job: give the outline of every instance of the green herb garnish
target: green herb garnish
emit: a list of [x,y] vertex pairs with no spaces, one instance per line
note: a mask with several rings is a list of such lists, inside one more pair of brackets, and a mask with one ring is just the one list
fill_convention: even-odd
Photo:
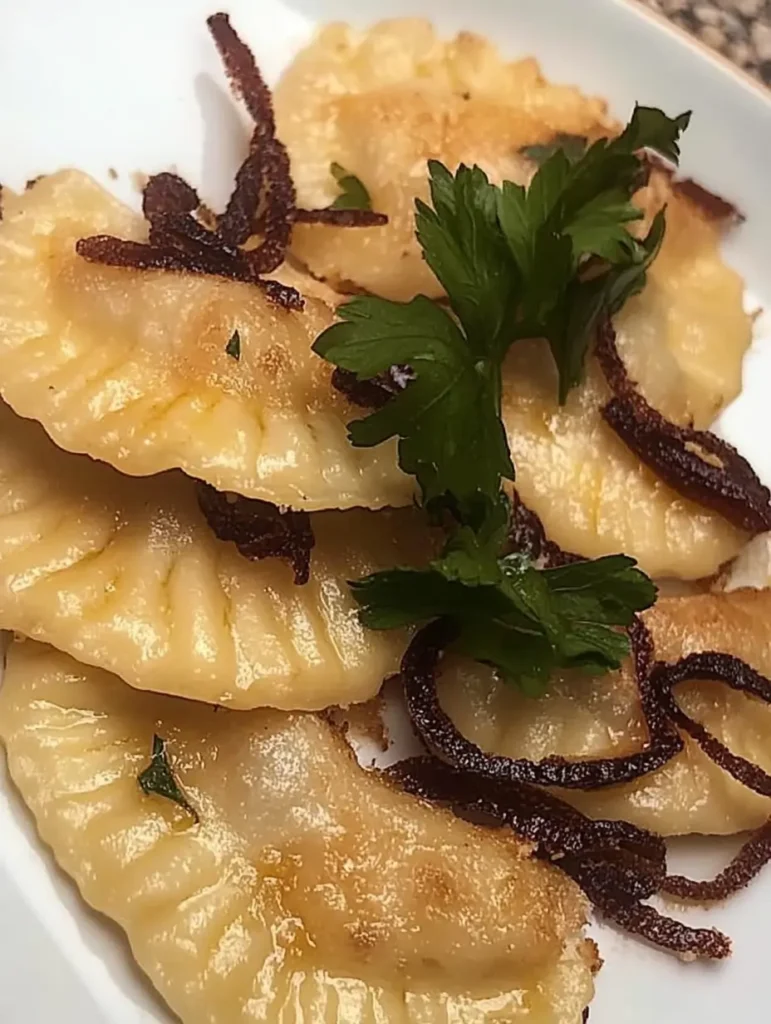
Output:
[[199,815],[190,803],[174,777],[166,751],[166,741],[157,735],[153,736],[151,761],[147,768],[139,774],[138,779],[139,784],[144,793],[148,795],[157,795],[172,801],[184,809],[198,823]]
[[226,346],[225,350],[228,356],[238,361],[240,360],[241,350],[241,341],[239,331],[235,328]]
[[618,138],[598,140],[573,162],[560,147],[543,162],[528,188],[508,182],[504,183],[498,202],[499,221],[519,274],[520,303],[516,337],[543,336],[548,339],[559,374],[559,398],[564,403],[569,390],[579,382],[588,343],[601,317],[613,314],[644,285],[646,268],[659,250],[664,230],[664,214],[660,211],[644,240],[635,239],[627,225],[643,216],[630,200],[641,183],[644,167],[637,151],[650,147],[675,163],[679,157],[678,137],[689,123],[690,113],[671,120],[658,110],[637,106],[624,132]]
[[423,504],[433,516],[450,524],[449,538],[440,558],[424,571],[393,569],[351,584],[365,624],[380,629],[422,623],[444,615],[453,619],[457,628],[456,646],[529,690],[538,689],[559,666],[601,671],[618,666],[630,647],[620,628],[655,600],[656,588],[629,557],[618,555],[552,570],[538,570],[520,555],[504,555],[510,509],[500,482],[515,475],[500,414],[502,364],[510,345],[523,338],[546,337],[558,370],[560,402],[581,379],[587,347],[599,323],[643,287],[647,269],[659,250],[666,225],[660,212],[643,239],[634,238],[627,226],[644,215],[630,202],[646,171],[638,150],[650,147],[676,163],[679,137],[688,124],[688,113],[672,120],[656,109],[637,107],[623,134],[567,153],[563,145],[546,154],[529,186],[491,184],[481,168],[460,166],[455,174],[436,161],[429,163],[431,205],[416,201],[416,234],[425,259],[445,290],[451,311],[421,295],[406,304],[373,297],[358,297],[337,310],[342,320],[319,335],[313,350],[364,381],[398,365],[409,365],[414,378],[380,409],[348,426],[353,445],[370,447],[396,436],[401,469],[417,478]]
[[355,598],[360,603],[362,623],[375,629],[420,625],[439,617],[452,617],[459,631],[453,646],[462,653],[497,667],[503,676],[533,695],[542,692],[555,669],[572,667],[599,674],[618,666],[629,651],[627,636],[617,628],[630,625],[634,612],[653,604],[657,591],[649,579],[636,568],[634,559],[619,554],[554,569],[536,570],[524,555],[514,554],[496,561],[497,572],[478,582],[449,576],[441,560],[428,571],[397,569],[377,573],[351,584]]
[[330,171],[342,191],[331,204],[330,209],[349,209],[372,210],[371,200],[368,191],[359,178],[349,172],[338,163],[331,163]]

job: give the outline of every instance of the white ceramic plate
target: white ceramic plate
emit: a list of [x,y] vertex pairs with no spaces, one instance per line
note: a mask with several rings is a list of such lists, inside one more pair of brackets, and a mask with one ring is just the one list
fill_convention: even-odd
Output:
[[[0,0],[0,180],[16,188],[38,173],[71,164],[87,170],[128,201],[138,202],[130,174],[175,168],[198,185],[210,202],[222,202],[243,150],[244,130],[203,23],[215,0]],[[748,219],[730,242],[730,259],[747,278],[749,304],[771,306],[771,203],[768,199],[768,163],[771,156],[771,95],[664,23],[619,0],[380,0],[231,0],[226,6],[272,80],[318,22],[339,18],[365,24],[384,16],[426,13],[447,33],[468,27],[491,36],[510,55],[536,54],[549,76],[607,96],[617,114],[626,115],[636,99],[674,113],[692,107],[695,115],[684,146],[683,170],[738,204]],[[143,1024],[171,1019],[132,963],[124,938],[102,918],[88,911],[36,842],[31,823],[5,778],[0,778],[0,1020],[5,1024]],[[720,926],[735,939],[735,958],[723,966],[686,966],[607,929],[593,926],[607,964],[600,976],[590,1024],[722,1024],[730,1018],[753,1024],[767,1019],[765,974],[771,929],[766,908],[771,898],[771,871],[724,908],[691,911],[690,920]],[[766,482],[771,482],[771,403],[771,322],[761,318],[746,366],[744,395],[723,417],[721,429],[749,456]],[[708,873],[730,854],[729,844],[703,840],[677,849],[675,864]]]

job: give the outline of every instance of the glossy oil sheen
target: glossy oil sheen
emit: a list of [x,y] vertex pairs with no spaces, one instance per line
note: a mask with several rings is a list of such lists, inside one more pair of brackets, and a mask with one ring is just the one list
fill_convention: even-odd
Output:
[[[32,641],[12,643],[0,699],[0,732],[12,776],[61,866],[73,877],[86,900],[124,927],[138,962],[185,1024],[382,1024],[453,1024],[460,1019],[478,1024],[576,1024],[592,993],[593,946],[580,940],[587,905],[578,887],[558,870],[531,856],[531,848],[508,834],[481,829],[403,793],[376,774],[360,769],[345,741],[323,717],[267,712],[235,712],[129,690],[120,680]],[[152,735],[162,735],[175,776],[199,817],[196,823],[174,803],[141,791],[136,775],[147,764]]]

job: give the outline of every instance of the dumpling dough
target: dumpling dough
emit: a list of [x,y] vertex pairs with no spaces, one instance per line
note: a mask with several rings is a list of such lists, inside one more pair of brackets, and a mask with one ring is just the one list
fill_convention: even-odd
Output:
[[637,230],[646,229],[654,212],[666,206],[666,231],[662,247],[649,272],[644,291],[629,301],[615,320],[618,347],[632,379],[637,381],[649,402],[670,420],[707,430],[719,413],[741,392],[743,359],[752,339],[752,319],[744,310],[744,282],[740,275],[723,261],[721,246],[726,224],[680,191],[665,174],[654,172],[647,187],[636,194],[634,201],[647,215]]
[[[212,278],[94,266],[73,254],[74,241],[83,234],[107,231],[133,238],[144,231],[142,221],[82,174],[65,172],[40,181],[22,197],[7,197],[0,229],[0,391],[17,412],[40,420],[59,446],[97,456],[135,475],[177,466],[228,490],[302,508],[401,505],[410,503],[414,482],[397,469],[393,444],[358,450],[347,441],[345,424],[362,411],[353,409],[330,385],[329,367],[309,351],[313,338],[334,316],[326,303],[309,298],[303,314],[273,308],[257,288]],[[557,406],[553,371],[545,351],[531,357],[532,342],[515,345],[505,375],[504,413],[523,499],[542,517],[549,534],[562,546],[589,557],[624,549],[653,575],[695,578],[710,575],[737,553],[746,537],[718,516],[680,498],[645,469],[601,421],[597,408],[605,390],[594,369],[563,410]],[[714,367],[714,379],[702,387],[695,372],[672,373],[673,354],[680,330],[647,332],[638,325],[631,334],[622,330],[625,359],[640,341],[660,353],[638,361],[644,391],[662,390],[658,380],[680,380],[676,390],[661,397],[664,407],[701,415],[734,392],[743,347],[726,327],[719,356],[714,331],[691,332],[686,348]],[[672,315],[671,294],[650,289],[652,324]],[[241,334],[241,361],[235,362],[224,349],[235,328]]]
[[414,237],[414,198],[428,199],[427,160],[435,158],[454,168],[460,162],[480,164],[495,180],[527,181],[533,165],[518,153],[521,147],[548,141],[558,132],[594,136],[605,134],[612,128],[603,100],[587,98],[574,88],[546,83],[534,59],[505,63],[495,47],[481,37],[464,31],[448,43],[439,39],[429,22],[421,19],[388,20],[362,32],[340,23],[326,26],[288,68],[274,93],[278,135],[288,147],[300,204],[311,207],[328,206],[340,191],[329,169],[334,161],[359,178],[369,191],[374,210],[388,214],[389,224],[382,228],[350,230],[316,226],[298,226],[293,233],[292,252],[314,272],[346,290],[350,285],[402,301],[418,293],[440,295],[439,285],[423,261]]
[[[296,227],[292,250],[311,270],[345,290],[349,284],[402,301],[420,292],[437,297],[442,291],[422,258],[414,236],[414,198],[428,199],[427,160],[437,158],[453,169],[461,162],[481,165],[494,180],[528,181],[536,166],[518,152],[524,146],[551,141],[558,132],[597,138],[617,130],[602,101],[584,96],[577,89],[546,82],[533,58],[507,63],[487,40],[466,32],[445,43],[426,20],[404,19],[383,22],[363,32],[341,24],[327,25],[287,69],[274,95],[279,133],[291,152],[293,173],[301,202],[313,206],[326,206],[340,191],[329,169],[334,161],[359,177],[368,189],[375,209],[390,215],[386,228],[351,230],[313,225]],[[619,344],[634,377],[644,382],[649,400],[666,415],[695,420],[697,427],[707,426],[741,388],[741,359],[750,341],[751,325],[742,305],[743,281],[720,257],[721,223],[673,187],[667,175],[654,171],[650,184],[635,200],[649,216],[667,203],[667,234],[644,295],[630,302],[618,324]],[[682,394],[685,374],[688,394]]]
[[138,479],[123,476],[107,465],[57,449],[38,425],[21,419],[0,402],[0,628],[13,629],[55,645],[87,662],[119,673],[134,686],[242,708],[266,705],[288,709],[313,709],[365,700],[379,691],[384,676],[396,670],[407,640],[403,633],[369,631],[360,625],[346,581],[394,564],[418,564],[429,556],[430,542],[420,514],[413,510],[325,512],[311,516],[317,542],[312,552],[310,582],[297,587],[289,564],[276,558],[251,563],[233,545],[216,539],[199,511],[194,482],[179,472]]
[[[102,458],[127,473],[141,476],[177,467],[219,488],[297,508],[312,509],[410,504],[413,482],[397,469],[393,445],[379,450],[352,448],[347,439],[345,425],[355,412],[330,385],[330,367],[309,349],[318,334],[333,321],[333,310],[316,298],[308,297],[303,312],[289,312],[271,303],[257,287],[211,277],[100,266],[85,261],[74,252],[80,237],[105,233],[128,239],[144,239],[146,223],[81,172],[66,171],[42,178],[20,197],[4,190],[0,230],[0,393],[19,414],[39,419],[60,447]],[[241,355],[239,362],[225,352],[234,330],[239,330]]]
[[[333,161],[359,176],[370,192],[374,208],[389,214],[388,227],[353,231],[322,226],[297,226],[292,250],[312,271],[344,289],[354,285],[401,301],[419,292],[438,297],[442,290],[421,257],[414,235],[414,198],[427,198],[427,159],[438,158],[453,168],[461,161],[481,164],[495,180],[527,181],[535,167],[518,152],[523,145],[551,140],[558,131],[595,137],[615,131],[602,102],[545,81],[532,58],[506,64],[491,43],[466,32],[444,43],[425,20],[386,21],[363,33],[342,24],[327,26],[290,66],[275,93],[279,132],[289,148],[301,202],[322,207],[339,191],[329,169]],[[640,464],[599,417],[599,405],[609,397],[597,368],[589,365],[586,382],[573,392],[566,409],[557,405],[555,376],[547,350],[536,342],[516,345],[504,375],[504,413],[522,497],[541,517],[550,536],[564,547],[591,558],[621,550],[635,556],[650,574],[690,579],[711,575],[737,553],[747,538],[719,516],[681,498]],[[666,174],[656,171],[636,199],[649,222],[655,211],[667,204],[667,234],[644,293],[629,302],[615,321],[620,352],[648,400],[668,418],[704,429],[740,391],[742,359],[751,339],[751,323],[743,308],[743,281],[720,257],[722,224],[677,190]]]
[[[455,662],[442,671],[441,702],[462,732],[488,752],[538,759],[553,753],[573,758],[621,756],[642,748],[647,739],[630,667],[598,678],[575,675],[554,679],[545,698],[530,699],[494,680],[490,671],[468,662]],[[711,761],[687,736],[684,751],[657,772],[631,783],[591,792],[554,791],[594,818],[624,819],[666,835],[695,833],[728,834],[760,827],[771,815],[771,801],[742,786]],[[694,651],[715,650],[742,658],[762,674],[771,676],[771,591],[740,590],[728,595],[704,595],[662,599],[644,616],[654,638],[657,659],[671,662]],[[771,771],[771,706],[715,682],[692,680],[676,689],[678,704],[734,752]]]
[[510,351],[503,380],[503,414],[516,471],[516,487],[523,501],[542,519],[547,535],[564,549],[592,558],[622,551],[635,557],[650,576],[689,580],[707,577],[717,572],[724,563],[736,556],[747,541],[747,534],[728,523],[722,516],[680,496],[640,462],[602,419],[601,409],[611,396],[595,358],[588,358],[584,383],[571,392],[564,407],[558,405],[556,371],[547,345],[541,340],[519,342]]
[[[555,869],[529,857],[528,848],[508,834],[482,830],[398,792],[379,777],[360,770],[341,737],[320,717],[269,712],[236,713],[129,690],[117,679],[32,642],[12,645],[0,698],[0,728],[12,776],[61,866],[74,878],[86,900],[125,928],[137,961],[185,1024],[234,1024],[263,1021],[279,1024],[382,1024],[448,1024],[507,1020],[527,1024],[578,1024],[592,993],[593,945],[581,939],[586,903],[575,885]],[[198,826],[170,801],[141,793],[136,776],[146,765],[154,732],[168,740],[168,755],[178,780],[201,817]]]

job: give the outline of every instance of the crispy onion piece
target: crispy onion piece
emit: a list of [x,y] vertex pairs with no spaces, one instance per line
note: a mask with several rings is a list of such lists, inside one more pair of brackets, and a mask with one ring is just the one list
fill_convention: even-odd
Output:
[[288,243],[292,222],[318,223],[343,227],[369,227],[386,225],[387,215],[364,210],[330,209],[311,210],[297,209],[287,150],[275,137],[275,122],[271,93],[263,79],[250,50],[233,29],[226,14],[220,13],[209,18],[207,22],[221,56],[233,88],[241,97],[258,129],[252,144],[253,149],[263,147],[265,165],[274,164],[274,187],[276,191],[273,214],[266,217],[266,233],[273,229],[277,238],[286,235],[282,256]]
[[629,892],[644,889],[647,896],[657,891],[665,876],[666,850],[661,837],[623,821],[593,820],[555,796],[525,783],[491,780],[451,766],[432,756],[418,756],[400,762],[388,769],[388,774],[414,795],[450,806],[460,815],[480,823],[492,823],[509,827],[519,836],[536,844],[539,856],[561,863],[565,856],[606,858],[616,866],[625,862],[624,872],[634,865],[637,869],[633,882],[629,874]]
[[711,880],[697,881],[678,875],[667,876],[661,886],[661,892],[679,899],[704,903],[724,900],[747,886],[771,859],[771,819],[762,828],[758,829],[742,847],[727,867]]
[[654,945],[674,953],[687,960],[702,959],[724,959],[731,955],[731,943],[729,938],[718,930],[694,928],[661,914],[653,907],[638,901],[620,899],[604,890],[603,879],[592,872],[591,867],[578,869],[565,868],[584,891],[598,911],[604,916],[625,930],[642,938]]
[[76,253],[88,261],[111,266],[144,270],[161,270],[218,276],[231,280],[257,285],[277,304],[289,309],[298,311],[303,309],[303,299],[295,289],[276,281],[258,279],[250,267],[239,258],[233,258],[223,250],[200,250],[191,252],[182,247],[163,246],[124,240],[106,234],[79,239],[76,245]]
[[228,244],[236,246],[244,244],[255,230],[255,214],[258,208],[263,187],[263,161],[259,140],[253,135],[250,151],[236,173],[235,185],[224,212],[217,219],[217,231],[221,238]]
[[460,733],[439,703],[436,680],[442,653],[455,637],[452,624],[445,620],[438,620],[421,629],[411,642],[402,661],[401,672],[408,711],[414,728],[430,753],[456,768],[508,783],[517,782],[577,789],[593,789],[633,780],[658,769],[683,749],[683,740],[667,716],[650,681],[653,657],[650,633],[638,617],[629,630],[642,711],[650,737],[648,746],[635,754],[614,758],[573,761],[557,756],[549,756],[537,762],[486,753]]
[[[739,658],[719,652],[698,652],[689,655],[672,664],[656,663],[651,674],[651,684],[658,692],[667,714],[676,725],[690,736],[715,763],[743,785],[764,796],[771,796],[771,777],[757,765],[733,753],[704,727],[681,710],[674,693],[675,687],[689,679],[706,679],[723,683],[740,692],[746,693],[766,703],[771,703],[771,682]],[[722,900],[746,886],[771,859],[771,820],[752,835],[726,869],[709,881],[695,881],[679,876],[667,877],[661,890],[679,898],[704,902]]]
[[151,224],[159,217],[172,212],[184,214],[196,212],[201,204],[196,190],[179,176],[169,172],[163,172],[150,177],[143,191],[142,211],[145,217]]
[[415,378],[410,367],[397,365],[391,367],[386,371],[372,378],[360,380],[354,372],[335,367],[332,376],[332,386],[357,406],[368,409],[380,409],[395,395],[401,391]]
[[509,551],[525,552],[533,561],[541,563],[545,568],[557,567],[583,560],[581,556],[565,551],[547,537],[544,526],[537,514],[527,507],[515,489],[512,496],[508,541]]
[[281,510],[267,501],[227,495],[200,481],[197,488],[199,505],[210,527],[219,540],[234,542],[240,554],[251,560],[275,557],[286,559],[293,568],[295,584],[305,584],[309,581],[311,552],[315,542],[309,514],[303,511]]
[[614,396],[602,410],[603,418],[630,450],[672,488],[685,497],[716,511],[735,526],[756,533],[771,530],[771,491],[762,484],[750,465],[733,447],[710,432],[679,426],[667,420],[647,403],[629,377],[615,344],[615,333],[611,324],[607,321],[598,332],[596,352],[602,369]]
[[[275,270],[284,259],[289,240],[295,205],[295,196],[286,149],[274,138],[275,124],[270,93],[249,50],[233,30],[226,15],[216,15],[207,21],[232,84],[242,97],[255,125],[250,152],[237,174],[234,191],[214,231],[193,215],[201,205],[195,190],[175,174],[159,174],[150,179],[143,195],[143,211],[150,224],[149,243],[130,242],[103,235],[79,240],[75,251],[89,261],[143,270],[152,269],[215,275],[261,287],[274,302],[289,309],[302,310],[304,301],[296,289],[260,277]],[[237,248],[252,235],[260,202],[263,206],[261,224],[262,240],[256,248],[247,251]]]
[[693,739],[715,763],[739,782],[763,796],[771,796],[771,776],[758,766],[740,756],[734,754],[705,728],[685,713],[677,703],[673,691],[678,684],[690,679],[705,679],[724,683],[735,690],[751,695],[771,705],[771,682],[739,658],[718,652],[698,652],[689,655],[672,664],[657,663],[651,671],[651,685],[658,694],[661,704],[669,718]]
[[311,223],[342,227],[370,227],[383,226],[388,223],[388,218],[385,214],[369,210],[357,209],[345,209],[323,208],[313,210],[297,209],[295,213],[295,220],[299,223]]
[[519,836],[535,843],[537,855],[554,863],[580,885],[599,912],[625,929],[661,948],[687,958],[721,959],[730,954],[730,940],[713,929],[693,929],[639,902],[660,891],[665,883],[666,850],[662,838],[622,821],[594,821],[553,796],[523,783],[504,783],[450,767],[435,758],[423,756],[400,762],[387,771],[406,790],[424,799],[450,806],[458,815],[482,824],[509,827]]
[[271,136],[275,135],[275,123],[271,93],[258,68],[250,49],[240,38],[230,23],[228,15],[221,12],[207,18],[207,25],[214,40],[223,63],[232,88],[243,101],[252,120],[261,126],[264,133]]
[[[94,236],[79,240],[75,249],[82,258],[97,263],[142,270],[161,270],[212,275],[259,286],[271,300],[288,309],[302,310],[304,301],[296,289],[264,278],[284,261],[296,218],[353,227],[385,223],[386,217],[366,211],[298,211],[287,150],[275,136],[275,122],[271,94],[247,45],[237,36],[226,14],[215,14],[207,22],[234,90],[242,99],[255,125],[248,154],[237,173],[234,188],[224,212],[215,219],[215,228],[202,223],[200,201],[195,189],[175,174],[165,173],[151,177],[143,193],[143,212],[150,225],[148,243],[121,240],[110,236]],[[250,249],[240,249],[256,232],[262,236],[259,245]]]

